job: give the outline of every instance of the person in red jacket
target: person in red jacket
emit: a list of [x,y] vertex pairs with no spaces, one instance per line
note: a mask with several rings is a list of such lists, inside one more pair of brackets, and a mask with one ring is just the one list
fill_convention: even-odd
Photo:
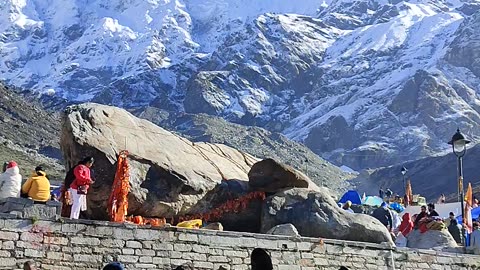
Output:
[[69,191],[70,191],[72,202],[73,200],[70,216],[71,219],[78,219],[81,211],[85,211],[87,208],[86,195],[90,186],[93,182],[90,173],[90,169],[93,165],[94,161],[93,157],[87,157],[78,165],[74,168],[74,172],[75,180],[71,183]]

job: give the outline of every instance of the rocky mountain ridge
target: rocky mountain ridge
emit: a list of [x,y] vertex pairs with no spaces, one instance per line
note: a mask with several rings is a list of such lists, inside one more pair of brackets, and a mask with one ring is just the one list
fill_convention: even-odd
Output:
[[479,141],[480,100],[478,96],[480,82],[478,61],[480,32],[480,2],[476,0],[406,0],[337,0],[289,2],[285,1],[220,0],[130,1],[121,0],[109,1],[83,1],[53,1],[47,5],[39,0],[27,1],[1,1],[0,17],[1,49],[0,77],[10,84],[33,89],[46,95],[58,96],[71,101],[93,101],[125,107],[154,106],[165,110],[216,115],[236,123],[261,126],[306,144],[316,153],[339,165],[346,165],[356,170],[379,167],[440,153],[448,149],[446,143],[458,125],[475,142]]

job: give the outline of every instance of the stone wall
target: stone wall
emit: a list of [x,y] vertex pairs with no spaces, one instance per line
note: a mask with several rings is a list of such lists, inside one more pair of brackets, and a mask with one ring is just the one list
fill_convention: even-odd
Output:
[[341,265],[353,269],[480,269],[480,256],[402,249],[392,249],[386,246],[355,242],[308,238],[301,238],[243,233],[173,228],[159,229],[94,221],[80,221],[73,223],[69,220],[50,221],[25,219],[19,219],[14,215],[2,214],[0,218],[0,269],[20,269],[26,260],[33,260],[43,269],[99,269],[108,262],[117,260],[125,264],[128,269],[171,269],[185,263],[192,263],[197,270],[210,269],[237,270],[250,269],[250,254],[256,248],[263,248],[270,254],[275,270],[301,270],[338,269]]

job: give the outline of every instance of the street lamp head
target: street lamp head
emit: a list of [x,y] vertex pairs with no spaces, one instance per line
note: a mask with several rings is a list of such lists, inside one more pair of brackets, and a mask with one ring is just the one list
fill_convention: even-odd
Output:
[[401,170],[402,175],[405,175],[406,174],[408,170],[403,166]]
[[454,154],[458,157],[463,157],[466,151],[466,145],[471,142],[465,138],[463,134],[461,133],[459,129],[457,129],[457,131],[452,137],[451,141],[448,142],[448,144],[452,145],[452,147]]

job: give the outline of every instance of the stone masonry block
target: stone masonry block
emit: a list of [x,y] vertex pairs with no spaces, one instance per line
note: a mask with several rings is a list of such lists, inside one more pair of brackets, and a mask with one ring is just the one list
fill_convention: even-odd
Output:
[[192,246],[188,244],[174,244],[174,249],[175,251],[188,252],[192,250]]
[[86,230],[87,226],[83,224],[67,223],[63,224],[62,223],[61,230],[62,232],[68,234],[77,234],[85,230]]
[[73,256],[73,260],[76,262],[93,262],[97,263],[102,262],[102,257],[101,255],[79,254],[74,254]]
[[45,236],[44,237],[44,243],[47,244],[61,245],[63,246],[68,245],[69,239],[65,237],[46,236]]
[[19,239],[19,234],[14,232],[8,232],[0,231],[0,240],[12,240],[14,241]]
[[152,263],[153,261],[153,257],[149,256],[142,256],[139,258],[139,262],[142,263]]
[[16,258],[2,258],[0,261],[0,267],[9,267],[3,269],[12,269],[16,266],[17,260]]
[[101,241],[97,238],[89,237],[72,237],[70,241],[72,244],[81,245],[97,246],[100,245]]
[[138,262],[139,257],[138,256],[128,255],[118,255],[118,261],[122,262],[123,263],[134,263]]
[[38,249],[25,249],[24,252],[24,256],[29,257],[33,257],[40,258],[45,257],[45,251]]
[[32,242],[36,242],[40,243],[43,242],[44,234],[41,232],[22,232],[20,238],[23,241]]
[[229,259],[227,257],[223,256],[209,256],[208,259],[209,262],[220,262],[225,263],[229,262]]
[[135,264],[135,269],[157,269],[157,266],[155,264],[147,263],[141,263],[139,264]]
[[108,239],[102,239],[100,242],[102,246],[109,247],[121,248],[125,246],[125,241],[117,239],[110,239],[106,238]]
[[88,236],[106,237],[114,235],[113,234],[114,227],[100,226],[96,227],[94,226],[88,226],[85,231],[84,234]]
[[122,249],[122,254],[127,255],[133,255],[135,254],[135,250],[130,248],[126,248]]
[[245,258],[249,256],[248,253],[249,252],[243,251],[229,250],[225,250],[224,253],[225,256],[230,257],[234,257]]
[[137,241],[127,241],[126,243],[126,247],[131,248],[139,248],[137,249],[143,248],[142,243]]
[[113,231],[113,237],[116,239],[126,240],[130,240],[134,239],[133,229],[118,228],[114,228]]
[[185,252],[185,253],[182,254],[182,259],[184,259],[196,261],[207,261],[207,256],[205,254],[201,254]]
[[144,249],[136,249],[135,251],[135,255],[150,256],[155,256],[155,252],[154,250]]
[[214,269],[214,264],[210,262],[200,261],[194,261],[193,264],[194,268],[210,269]]
[[153,263],[159,265],[170,265],[171,261],[169,260],[172,260],[168,257],[153,257]]
[[156,250],[160,250],[173,251],[174,249],[174,248],[173,244],[163,243],[156,243],[152,244],[152,249]]
[[178,240],[188,242],[198,242],[198,235],[194,234],[184,233],[180,233],[178,236]]
[[191,261],[182,259],[171,259],[171,265],[175,266],[179,266],[189,263],[191,263]]
[[209,253],[210,247],[205,245],[198,245],[194,244],[193,246],[192,244],[192,248],[193,252],[198,253]]
[[5,241],[0,244],[0,248],[4,250],[13,250],[15,247],[15,242],[13,241]]

